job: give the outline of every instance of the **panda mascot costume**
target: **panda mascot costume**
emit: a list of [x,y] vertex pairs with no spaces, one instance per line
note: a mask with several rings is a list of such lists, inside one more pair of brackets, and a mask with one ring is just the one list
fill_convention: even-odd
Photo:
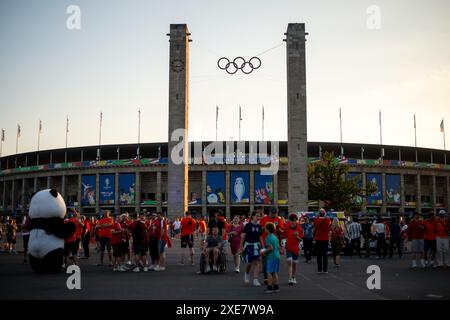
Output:
[[29,255],[29,259],[30,265],[34,272],[39,273],[60,273],[63,262],[64,244],[64,239],[68,237],[75,232],[75,224],[71,223],[64,223],[64,218],[66,214],[66,205],[61,195],[55,189],[48,189],[37,192],[31,199],[29,212],[30,222]]

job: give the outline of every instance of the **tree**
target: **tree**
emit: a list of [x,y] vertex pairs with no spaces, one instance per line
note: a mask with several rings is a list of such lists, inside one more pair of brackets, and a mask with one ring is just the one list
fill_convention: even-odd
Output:
[[331,209],[338,211],[344,211],[349,212],[350,210],[357,211],[361,209],[362,201],[355,201],[358,199],[362,199],[366,198],[367,194],[371,194],[376,191],[376,186],[369,182],[364,189],[358,186],[358,177],[351,179],[346,178],[350,167],[346,164],[340,163],[333,153],[325,152],[320,160],[309,164],[308,169],[309,199],[324,201],[324,208],[328,210]]

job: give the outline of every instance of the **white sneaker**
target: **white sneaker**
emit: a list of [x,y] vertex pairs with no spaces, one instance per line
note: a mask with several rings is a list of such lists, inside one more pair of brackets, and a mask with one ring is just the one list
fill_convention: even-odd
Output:
[[167,269],[164,267],[159,267],[159,271],[164,271]]
[[417,268],[417,265],[415,260],[413,260],[412,263],[412,268]]
[[134,272],[140,272],[140,268],[138,266],[134,268],[133,271]]
[[157,272],[162,270],[160,268],[159,265],[156,265],[152,270]]
[[234,269],[235,273],[239,273],[240,271],[239,267],[237,267]]
[[250,277],[248,273],[245,273],[244,276],[244,282],[248,284],[249,282],[250,284]]
[[297,278],[292,278],[292,280],[293,284],[297,284],[296,279]]
[[258,279],[254,279],[253,282],[253,286],[259,287],[260,285],[261,287],[261,284]]
[[424,268],[426,267],[425,263],[423,259],[421,259],[421,267]]
[[209,265],[207,265],[206,268],[205,272],[206,270],[206,274],[207,273],[211,272],[211,269]]
[[148,272],[149,268],[148,270],[148,267],[144,267],[143,270],[144,272]]
[[289,278],[288,281],[288,285],[293,285],[294,283],[292,278]]
[[119,271],[116,269],[118,268],[114,266],[113,268],[113,272]]
[[129,266],[133,264],[131,262],[130,259],[127,263],[128,266],[129,264]]
[[216,265],[213,266],[213,271],[216,272],[218,271],[218,269]]
[[121,272],[125,272],[128,270],[123,266],[119,266],[117,269],[117,271]]

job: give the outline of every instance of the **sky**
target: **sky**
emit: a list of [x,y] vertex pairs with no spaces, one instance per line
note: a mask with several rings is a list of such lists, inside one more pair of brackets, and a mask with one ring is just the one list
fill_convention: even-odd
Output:
[[[237,140],[239,135],[239,104],[242,108],[241,140],[258,140],[262,138],[261,109],[264,104],[265,118],[265,139],[274,141],[287,139],[286,56],[284,38],[288,23],[304,22],[308,33],[306,47],[308,141],[339,141],[339,108],[342,108],[343,142],[379,144],[380,140],[378,113],[382,112],[383,144],[414,146],[414,112],[417,119],[417,142],[419,147],[443,148],[443,136],[439,129],[442,118],[450,132],[450,2],[446,0],[398,0],[311,1],[289,0],[213,0],[107,0],[0,0],[0,126],[6,133],[2,155],[15,154],[17,123],[21,126],[19,153],[37,150],[39,119],[44,123],[39,145],[41,150],[65,147],[66,115],[69,119],[68,146],[72,147],[98,144],[99,126],[99,113],[103,111],[102,144],[135,143],[138,135],[138,107],[142,110],[141,142],[167,142],[168,127],[169,25],[173,23],[186,23],[191,33],[189,92],[189,141],[209,141],[215,139],[216,104],[219,108],[218,140]],[[249,58],[256,55],[262,59],[262,66],[249,75],[228,75],[217,67],[219,57],[243,56]],[[65,11],[69,5],[78,5],[80,12],[80,30],[68,30],[66,21],[72,16]],[[379,25],[371,24],[377,17],[371,9],[373,5],[379,10]],[[447,150],[450,143],[447,132]]]

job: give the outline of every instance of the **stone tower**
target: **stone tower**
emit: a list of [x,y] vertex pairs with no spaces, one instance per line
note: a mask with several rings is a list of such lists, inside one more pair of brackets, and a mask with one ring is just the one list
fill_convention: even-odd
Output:
[[287,54],[287,105],[288,109],[287,113],[288,121],[288,194],[289,212],[308,211],[308,189],[307,166],[307,123],[306,100],[306,78],[305,45],[305,23],[289,23],[286,34]]
[[[188,164],[187,160],[188,152],[188,122],[189,64],[189,49],[190,35],[186,24],[170,24],[170,35],[169,73],[169,94],[168,155],[168,217],[181,216],[187,210],[188,198]],[[184,129],[184,136],[181,138],[178,136],[176,141],[172,141],[172,136],[178,129]],[[180,146],[184,147],[184,151],[179,150]],[[173,153],[176,157],[172,157]]]

